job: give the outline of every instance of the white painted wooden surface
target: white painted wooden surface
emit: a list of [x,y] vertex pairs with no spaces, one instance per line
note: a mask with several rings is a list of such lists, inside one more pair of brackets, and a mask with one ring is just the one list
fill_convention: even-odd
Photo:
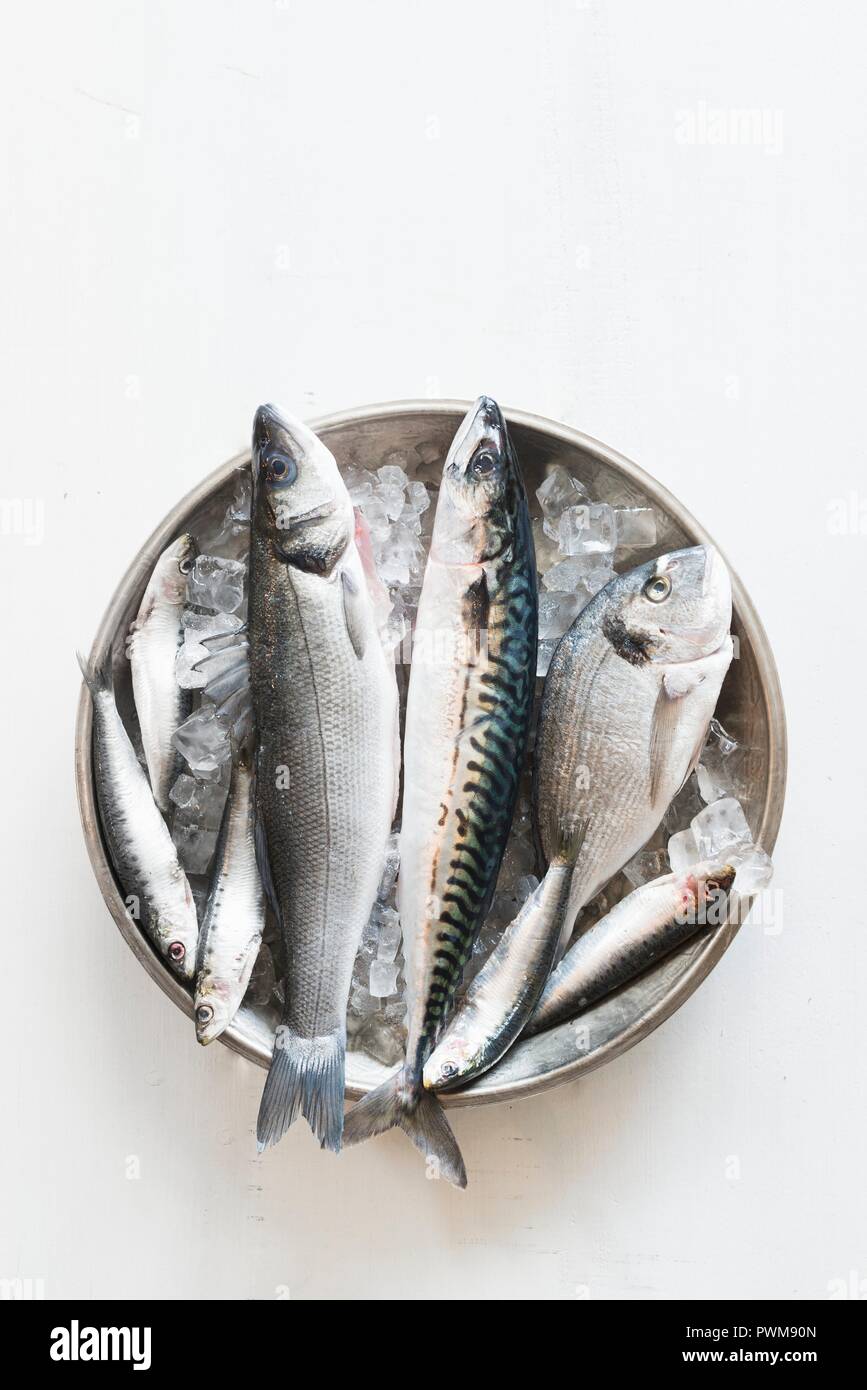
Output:
[[[3,1020],[0,1276],[42,1278],[47,1296],[372,1297],[654,1298],[680,1295],[826,1297],[831,1280],[865,1277],[864,583],[867,537],[834,533],[829,504],[863,487],[865,163],[862,8],[746,0],[710,10],[679,0],[397,3],[49,3],[7,15],[0,87],[12,214],[2,222],[4,448],[2,494],[44,506],[43,544],[4,526]],[[465,1194],[425,1180],[416,1153],[396,1134],[333,1160],[300,1128],[262,1160],[251,1137],[262,1074],[220,1048],[197,1049],[188,1025],[136,966],[99,899],[80,836],[71,779],[76,645],[87,646],[112,587],[143,538],[186,488],[244,444],[255,404],[270,397],[307,416],[368,401],[422,395],[472,396],[484,389],[508,404],[563,419],[624,450],[673,489],[718,537],[755,598],[776,649],[791,723],[791,789],[776,864],[786,918],[778,936],[748,927],[700,993],[647,1043],[578,1085],[518,1104],[455,1116],[472,1183]]]

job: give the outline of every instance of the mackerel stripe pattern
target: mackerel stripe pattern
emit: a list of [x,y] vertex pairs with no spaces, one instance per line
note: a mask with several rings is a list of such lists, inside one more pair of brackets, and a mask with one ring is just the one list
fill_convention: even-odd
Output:
[[465,698],[467,703],[465,727],[474,726],[466,739],[473,756],[467,761],[456,758],[455,772],[464,779],[454,789],[455,835],[441,847],[449,869],[436,926],[435,964],[424,1017],[424,1052],[434,1040],[450,1008],[480,928],[489,909],[511,823],[527,739],[534,689],[537,639],[537,613],[534,557],[525,508],[520,508],[514,549],[486,566],[487,603],[478,605],[474,594],[467,595],[466,604],[487,609],[476,626],[486,637],[486,648],[479,653],[479,664],[468,668]]

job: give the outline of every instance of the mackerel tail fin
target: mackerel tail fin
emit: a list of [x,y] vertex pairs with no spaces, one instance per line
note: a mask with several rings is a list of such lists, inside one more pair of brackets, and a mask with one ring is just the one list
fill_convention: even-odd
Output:
[[465,1166],[455,1138],[442,1107],[435,1095],[414,1083],[407,1069],[401,1070],[361,1100],[346,1116],[343,1140],[348,1147],[398,1126],[424,1156],[435,1176],[443,1176],[456,1187],[465,1188],[467,1183]]
[[311,1038],[301,1036],[284,1024],[277,1028],[272,1060],[261,1099],[257,1122],[257,1138],[259,1151],[277,1143],[301,1112],[323,1147],[339,1153],[343,1126],[345,1043],[342,1031]]

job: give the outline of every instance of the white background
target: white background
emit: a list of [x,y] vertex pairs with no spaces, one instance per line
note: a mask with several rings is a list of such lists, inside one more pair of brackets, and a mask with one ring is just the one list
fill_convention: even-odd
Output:
[[[0,89],[9,211],[2,218],[4,495],[43,506],[44,535],[0,537],[4,603],[2,874],[3,1008],[0,1276],[39,1279],[50,1296],[457,1298],[823,1297],[867,1276],[865,1231],[864,536],[865,163],[862,6],[742,0],[724,6],[591,0],[191,3],[49,3],[7,8]],[[776,936],[748,926],[699,993],[649,1041],[580,1083],[519,1104],[454,1114],[471,1180],[466,1193],[425,1179],[418,1156],[398,1133],[332,1159],[301,1125],[262,1159],[252,1136],[262,1073],[221,1048],[197,1049],[189,1025],[137,966],[106,911],[86,859],[71,783],[78,646],[87,647],[116,581],[151,528],[193,483],[246,443],[254,406],[270,398],[305,416],[375,400],[480,393],[575,425],[630,455],[679,495],[720,541],[754,597],[777,654],[790,722],[790,788],[776,862],[785,928]],[[766,113],[757,138],[710,144],[705,116],[748,109]],[[841,532],[834,499],[854,509]]]

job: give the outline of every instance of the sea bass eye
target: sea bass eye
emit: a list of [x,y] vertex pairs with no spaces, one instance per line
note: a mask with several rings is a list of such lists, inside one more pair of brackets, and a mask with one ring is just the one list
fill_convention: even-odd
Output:
[[294,482],[297,476],[297,467],[294,461],[286,455],[280,454],[274,454],[266,461],[266,471],[269,482],[277,486],[287,486]]
[[672,586],[670,578],[665,574],[653,576],[644,586],[643,593],[650,601],[657,603],[664,601],[671,592]]

